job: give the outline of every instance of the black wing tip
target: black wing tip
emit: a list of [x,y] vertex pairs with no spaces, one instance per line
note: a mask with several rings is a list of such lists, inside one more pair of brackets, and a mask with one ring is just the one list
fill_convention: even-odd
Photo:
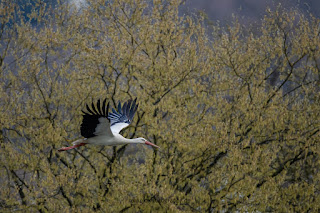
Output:
[[[102,100],[98,99],[95,106],[94,102],[91,102],[91,107],[87,104],[86,103],[86,108],[88,112],[82,111],[81,109],[82,113],[90,115],[90,114],[95,115],[101,115],[105,117],[108,117],[110,102],[107,102],[107,107],[106,104],[107,98],[105,98],[102,103],[102,107],[101,105],[101,101]],[[137,99],[137,97],[134,99],[130,99],[122,104],[121,105],[121,101],[118,102],[118,107],[115,108],[115,109],[118,113],[125,114],[130,114],[133,112],[134,114],[137,110],[139,104],[136,103]]]
[[[108,117],[111,121],[111,126],[117,123],[121,123],[122,122],[130,124],[131,123],[136,112],[138,107],[137,101],[137,97],[133,98],[135,99],[130,99],[126,101],[122,104],[121,101],[118,101],[118,104],[114,107],[116,108],[112,108],[112,112],[110,113],[109,113]],[[125,116],[126,118],[126,120],[122,120],[123,118],[120,120],[119,120],[121,116]],[[115,118],[115,115],[112,114],[117,114],[119,118]],[[111,117],[110,115],[111,113]]]
[[101,116],[102,115],[105,114],[101,111],[100,100],[101,99],[98,99],[97,104],[97,109]]
[[102,100],[98,99],[95,106],[94,102],[91,103],[91,109],[90,107],[87,103],[86,106],[86,108],[88,112],[86,112],[83,110],[81,110],[84,116],[85,115],[97,115],[105,117],[109,120],[108,116],[109,106],[109,102],[107,103],[107,107],[105,106],[107,99],[108,98],[105,98],[101,107],[101,101]]
[[[108,111],[108,109],[106,110],[106,101],[107,99],[106,98],[103,100],[103,103],[102,103],[102,109],[101,109],[104,115],[104,116],[107,116],[107,111]],[[108,106],[110,106],[108,105]],[[108,103],[109,104],[109,103]]]
[[124,104],[121,104],[121,100],[120,102],[119,100],[116,108],[118,111],[119,113],[119,108],[121,112],[121,108],[122,110],[125,105],[127,106],[125,107],[128,107],[132,105],[136,105],[137,97],[133,99],[132,98],[122,103]]

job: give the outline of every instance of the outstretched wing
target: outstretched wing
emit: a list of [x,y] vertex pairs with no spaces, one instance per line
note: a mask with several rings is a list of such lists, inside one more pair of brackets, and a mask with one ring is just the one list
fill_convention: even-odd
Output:
[[110,129],[110,121],[108,117],[109,103],[108,103],[106,107],[106,99],[102,102],[102,106],[100,106],[100,100],[97,101],[96,108],[93,102],[90,109],[89,105],[85,105],[88,112],[81,111],[85,114],[83,114],[83,119],[80,130],[81,130],[81,135],[86,138],[88,138],[100,135],[113,136],[113,135]]
[[137,111],[138,105],[137,103],[136,105],[136,98],[134,101],[130,100],[124,103],[122,107],[120,102],[119,102],[117,111],[113,108],[112,107],[112,112],[109,113],[108,117],[111,123],[111,131],[114,133],[118,133],[124,128],[128,126],[132,121],[136,111]]

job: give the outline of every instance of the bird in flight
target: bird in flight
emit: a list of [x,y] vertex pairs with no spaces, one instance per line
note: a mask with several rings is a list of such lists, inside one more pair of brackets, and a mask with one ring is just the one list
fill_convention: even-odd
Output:
[[117,111],[113,107],[111,112],[109,112],[109,101],[106,107],[106,98],[103,102],[101,107],[100,99],[97,101],[96,108],[93,102],[91,108],[87,104],[86,106],[87,112],[83,111],[83,119],[80,130],[81,130],[81,134],[84,138],[77,140],[73,142],[73,146],[60,148],[58,151],[64,151],[73,149],[87,144],[106,145],[112,146],[128,144],[144,144],[152,146],[156,148],[161,148],[156,145],[152,143],[141,137],[140,138],[128,139],[123,137],[120,133],[121,130],[128,126],[132,121],[135,113],[136,113],[138,106],[136,103],[136,98],[134,101],[130,100],[124,103],[123,105],[119,102]]

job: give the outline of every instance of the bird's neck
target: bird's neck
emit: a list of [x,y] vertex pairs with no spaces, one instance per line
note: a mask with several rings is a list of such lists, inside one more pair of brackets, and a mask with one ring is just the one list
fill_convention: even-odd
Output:
[[116,137],[117,138],[122,142],[124,143],[131,144],[144,143],[140,140],[142,139],[136,138],[132,139],[128,139],[119,134],[114,134]]
[[140,140],[142,139],[136,138],[132,139],[127,139],[129,143],[136,143],[134,144],[140,143],[144,143]]

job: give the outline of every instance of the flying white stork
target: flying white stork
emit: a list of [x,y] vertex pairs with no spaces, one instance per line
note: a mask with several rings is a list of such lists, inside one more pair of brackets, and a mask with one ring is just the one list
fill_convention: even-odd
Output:
[[80,130],[81,130],[81,134],[84,138],[73,142],[73,146],[60,148],[58,151],[64,151],[76,148],[87,144],[106,145],[114,146],[134,143],[137,144],[144,144],[159,148],[158,146],[150,142],[143,138],[128,139],[119,134],[121,130],[126,127],[132,122],[134,115],[137,110],[138,106],[136,103],[136,98],[134,101],[130,100],[125,102],[122,107],[119,101],[118,108],[117,112],[113,107],[111,112],[109,114],[109,102],[106,107],[106,99],[102,102],[102,106],[100,106],[100,100],[97,101],[97,107],[95,107],[93,102],[91,109],[87,104],[86,106],[87,112],[82,111],[83,113],[83,119]]

